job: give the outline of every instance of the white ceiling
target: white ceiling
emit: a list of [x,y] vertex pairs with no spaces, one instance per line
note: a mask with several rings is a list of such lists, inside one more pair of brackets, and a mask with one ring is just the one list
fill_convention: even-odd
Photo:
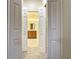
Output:
[[37,9],[43,6],[43,5],[41,1],[42,0],[23,0],[23,6],[31,10],[36,9]]

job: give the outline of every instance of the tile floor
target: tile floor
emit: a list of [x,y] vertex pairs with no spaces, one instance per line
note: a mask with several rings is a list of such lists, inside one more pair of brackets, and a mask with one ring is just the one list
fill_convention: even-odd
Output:
[[39,48],[28,48],[27,51],[23,52],[23,57],[22,55],[23,58],[21,59],[47,59],[46,56],[46,54],[42,52]]

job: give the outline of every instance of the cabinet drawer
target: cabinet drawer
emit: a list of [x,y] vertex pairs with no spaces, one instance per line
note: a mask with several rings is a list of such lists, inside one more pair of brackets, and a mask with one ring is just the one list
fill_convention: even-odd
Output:
[[36,39],[37,37],[37,32],[35,31],[28,31],[28,39]]

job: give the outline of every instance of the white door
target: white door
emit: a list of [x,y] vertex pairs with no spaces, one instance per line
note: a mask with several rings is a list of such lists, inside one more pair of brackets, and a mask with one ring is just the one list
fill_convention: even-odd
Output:
[[8,0],[8,59],[22,59],[21,56],[21,48],[22,50],[21,45],[21,0]]
[[48,59],[60,59],[61,53],[60,54],[61,50],[61,35],[60,31],[61,33],[60,28],[61,24],[60,23],[61,17],[60,19],[61,15],[61,9],[60,11],[61,7],[60,4],[61,0],[60,2],[57,0],[53,0],[55,1],[48,1]]

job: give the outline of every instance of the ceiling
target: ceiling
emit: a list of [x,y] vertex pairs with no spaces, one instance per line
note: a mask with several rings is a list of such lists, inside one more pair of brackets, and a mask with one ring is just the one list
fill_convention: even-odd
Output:
[[39,8],[43,6],[43,2],[42,4],[41,0],[23,0],[23,6],[29,9],[35,9]]

